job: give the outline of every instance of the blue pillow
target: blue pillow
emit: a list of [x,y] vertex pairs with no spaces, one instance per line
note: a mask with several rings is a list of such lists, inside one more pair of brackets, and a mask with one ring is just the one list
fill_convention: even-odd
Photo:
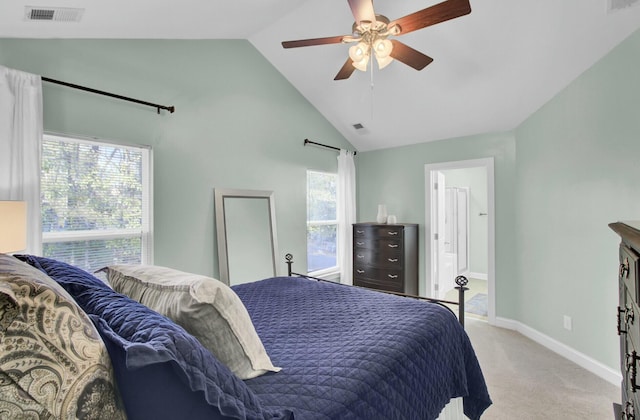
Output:
[[66,289],[93,321],[104,341],[112,361],[117,381],[129,419],[177,419],[181,418],[214,420],[226,418],[245,419],[293,419],[293,414],[289,410],[271,411],[263,408],[257,396],[223,364],[219,361],[192,336],[172,321],[141,304],[113,290],[94,276],[80,269],[58,261],[41,257],[22,255],[17,257],[43,271]]

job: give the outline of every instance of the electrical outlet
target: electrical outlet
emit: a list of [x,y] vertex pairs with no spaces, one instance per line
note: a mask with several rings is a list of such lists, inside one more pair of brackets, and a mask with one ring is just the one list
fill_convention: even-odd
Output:
[[564,315],[563,323],[565,329],[571,331],[572,329],[572,319],[570,316],[566,315]]

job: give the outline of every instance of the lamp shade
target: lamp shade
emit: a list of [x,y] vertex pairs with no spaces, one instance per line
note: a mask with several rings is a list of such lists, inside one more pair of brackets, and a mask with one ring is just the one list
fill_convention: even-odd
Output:
[[5,253],[21,251],[27,249],[27,209],[26,202],[22,201],[0,201],[0,253]]

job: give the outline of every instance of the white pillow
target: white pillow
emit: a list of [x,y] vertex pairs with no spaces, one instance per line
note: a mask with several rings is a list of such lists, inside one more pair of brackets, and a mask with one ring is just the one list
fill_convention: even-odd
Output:
[[278,372],[280,368],[273,366],[242,302],[232,289],[218,280],[200,275],[187,273],[165,267],[138,265],[114,265],[105,268],[109,282],[116,291],[124,294],[171,319],[195,337],[223,363],[241,379],[250,379],[261,375],[269,371]]

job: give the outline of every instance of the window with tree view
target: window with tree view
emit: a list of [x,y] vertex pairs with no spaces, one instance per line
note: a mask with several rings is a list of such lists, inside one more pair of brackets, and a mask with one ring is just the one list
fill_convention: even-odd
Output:
[[60,260],[90,271],[115,263],[150,263],[150,211],[149,207],[150,187],[150,152],[148,148],[118,145],[73,138],[45,135],[43,141],[41,179],[41,203],[44,256]]
[[336,255],[337,243],[337,223],[336,202],[337,174],[308,170],[307,175],[307,269],[308,273],[337,271],[337,259]]

